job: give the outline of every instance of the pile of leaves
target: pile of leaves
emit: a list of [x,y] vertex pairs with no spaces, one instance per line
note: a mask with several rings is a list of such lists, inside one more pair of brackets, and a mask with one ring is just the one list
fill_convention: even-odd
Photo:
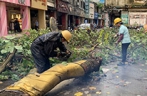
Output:
[[[108,63],[116,60],[116,59],[121,57],[120,50],[121,52],[121,45],[120,43],[117,47],[114,43],[118,39],[114,37],[117,31],[117,29],[113,28],[104,28],[106,29],[102,29],[98,32],[88,32],[84,30],[81,30],[72,32],[73,36],[70,43],[68,44],[72,52],[72,56],[70,58],[67,62],[63,62],[59,60],[56,58],[50,58],[51,62],[51,63],[55,64],[60,63],[65,64],[65,63],[83,59],[88,58],[92,58],[89,56],[97,57],[99,56],[103,58],[103,64],[110,64]],[[47,29],[46,30],[42,30],[38,31],[34,30],[29,30],[19,38],[15,38],[11,36],[9,36],[0,39],[0,45],[1,43],[0,50],[0,68],[2,68],[4,64],[8,65],[4,69],[6,70],[2,70],[0,76],[0,80],[4,80],[10,78],[14,80],[18,80],[26,75],[30,70],[30,69],[34,68],[34,65],[30,50],[30,46],[33,40],[37,37],[43,34],[50,32],[50,31],[51,30]],[[144,33],[143,30],[138,31],[133,29],[129,29],[130,34],[132,43],[129,47],[128,52],[129,61],[133,63],[139,60],[147,60],[147,48],[144,46],[147,46],[147,41],[146,36],[147,38],[147,33]],[[9,57],[12,56],[11,58]],[[9,60],[7,59],[10,58]],[[10,61],[8,62],[5,61]]]
[[[45,33],[49,32],[48,28],[47,30],[42,30],[38,31],[34,30],[29,30],[23,34],[19,37],[9,36],[4,37],[0,39],[0,45],[1,43],[0,52],[0,74],[0,80],[4,80],[10,78],[14,80],[18,80],[26,75],[34,66],[33,61],[30,50],[30,46],[33,40],[37,37]],[[5,66],[6,65],[8,66]]]
[[[98,50],[94,50],[93,52],[95,56],[101,56],[103,59],[103,64],[108,64],[110,62],[115,61],[117,58],[121,58],[121,43],[117,46],[116,47],[115,43],[118,38],[116,38],[114,37],[118,31],[118,29],[116,28],[104,28],[106,29],[102,29],[98,32],[94,32],[88,33],[87,32],[82,30],[77,32],[73,33],[73,37],[72,41],[74,41],[70,43],[71,46],[75,46],[74,49],[77,50],[80,48],[80,50],[82,45],[83,47],[81,48],[87,49],[91,48],[96,45]],[[135,29],[129,29],[129,31],[131,39],[131,43],[128,49],[128,62],[130,63],[134,63],[139,60],[147,60],[147,56],[146,58],[147,52],[147,48],[144,46],[147,46],[147,39],[144,38],[147,38],[147,33],[145,33],[143,29],[139,31]]]

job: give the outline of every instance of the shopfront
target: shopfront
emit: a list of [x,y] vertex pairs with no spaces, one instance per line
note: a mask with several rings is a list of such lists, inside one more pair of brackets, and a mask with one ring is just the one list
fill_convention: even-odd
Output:
[[98,26],[98,13],[94,13],[94,24],[95,22]]
[[81,12],[80,8],[76,7],[75,7],[74,11],[75,9],[75,14],[74,19],[76,28],[80,23],[80,16],[81,18],[80,14],[81,16]]
[[63,30],[67,29],[68,25],[67,21],[68,23],[68,14],[66,13],[69,13],[69,9],[67,3],[64,2],[60,0],[57,0],[56,4],[57,6],[56,7],[58,12],[57,13],[57,21],[59,30]]
[[[30,5],[30,0],[1,0],[0,3],[0,36],[5,36],[9,34],[10,33],[19,32],[23,32],[21,31],[26,30],[30,28],[30,13],[29,15],[30,11],[29,7]],[[18,21],[18,25],[20,29],[18,31],[18,27],[16,30],[15,24],[16,26],[15,22],[16,20]]]
[[46,18],[46,27],[50,27],[49,23],[50,17],[52,17],[56,18],[56,1],[54,0],[47,0],[47,5]]
[[68,28],[72,29],[73,31],[75,24],[74,17],[75,13],[74,6],[72,4],[68,4],[69,11],[68,16]]
[[105,25],[103,26],[109,27],[110,25],[109,16],[108,12],[105,12],[104,15],[105,21]]
[[40,30],[41,29],[45,29],[46,28],[46,24],[45,13],[47,9],[47,0],[31,0],[31,10],[30,8],[31,12],[30,10],[31,18],[31,28],[34,29],[35,29],[35,26],[38,26]]
[[92,23],[93,25],[94,15],[94,3],[91,3],[90,1],[89,8],[89,15],[90,23]]
[[85,14],[84,10],[81,10],[80,13],[80,24],[83,23],[84,23],[85,15]]
[[99,14],[98,17],[98,27],[100,28],[104,27],[105,23],[105,18],[104,20],[105,16],[104,14]]

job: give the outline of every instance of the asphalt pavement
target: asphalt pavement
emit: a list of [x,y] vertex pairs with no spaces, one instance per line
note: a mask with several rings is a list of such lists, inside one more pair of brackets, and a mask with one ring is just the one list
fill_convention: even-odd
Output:
[[[124,66],[117,66],[116,62],[112,62],[106,66],[102,66],[103,73],[100,75],[93,75],[90,77],[86,77],[74,79],[66,80],[62,82],[58,85],[46,95],[49,96],[147,96],[147,64],[143,63],[133,64],[127,64]],[[81,94],[83,95],[80,95]]]
[[[48,96],[147,96],[147,63],[145,62],[134,64],[127,64],[123,66],[117,66],[117,63],[119,62],[112,62],[105,66],[102,66],[103,73],[99,74],[97,73],[99,72],[94,72],[92,73],[88,76],[77,78],[70,79],[66,80],[63,81],[45,95]],[[6,87],[13,83],[11,80],[6,80],[8,81],[0,82],[0,90],[1,90]]]

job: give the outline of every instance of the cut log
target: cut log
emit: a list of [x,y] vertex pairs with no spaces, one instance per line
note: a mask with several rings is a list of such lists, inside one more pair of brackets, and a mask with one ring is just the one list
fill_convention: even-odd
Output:
[[[19,96],[18,94],[21,96],[42,96],[48,92],[52,89],[58,84],[62,81],[67,79],[80,77],[88,74],[94,71],[98,71],[100,66],[101,66],[102,59],[100,58],[96,58],[98,59],[81,60],[76,62],[70,63],[66,64],[68,65],[58,64],[46,71],[41,74],[38,75],[34,74],[29,74],[25,77],[23,78],[19,81],[11,85],[6,88],[1,92],[0,91],[0,96],[9,96],[5,94],[11,94],[11,96]],[[17,91],[18,93],[17,95]]]

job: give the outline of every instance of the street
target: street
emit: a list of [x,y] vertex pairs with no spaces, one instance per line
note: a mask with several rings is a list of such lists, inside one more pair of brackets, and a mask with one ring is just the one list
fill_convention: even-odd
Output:
[[[102,66],[103,70],[105,71],[104,73],[99,76],[97,74],[95,75],[90,76],[92,77],[86,78],[72,79],[64,81],[58,85],[51,91],[49,92],[47,96],[146,96],[147,94],[147,64],[142,63],[138,64],[128,64],[124,66],[117,66],[117,62],[113,62],[106,66]],[[84,95],[79,95],[82,94]],[[105,73],[105,76],[104,74]]]
[[[54,88],[49,92],[48,92],[46,96],[146,96],[147,92],[147,63],[144,62],[136,64],[127,64],[124,66],[117,66],[118,61],[116,62],[112,62],[107,65],[103,65],[102,67],[103,73],[99,74],[96,72],[91,73],[90,75],[85,77],[75,78],[63,81]],[[7,80],[0,84],[0,90],[1,90],[6,87],[13,83],[13,81],[9,80]],[[81,94],[83,95],[80,95]]]
[[[147,96],[147,38],[147,0],[0,0],[0,37],[2,37],[0,40],[1,44],[0,53],[0,96],[51,96]],[[94,62],[88,64],[84,62],[76,63],[78,66],[73,67],[73,62],[78,61],[87,61],[92,59]],[[4,89],[12,84],[15,84],[10,92],[11,88]],[[34,72],[29,73],[34,67],[38,68]],[[91,69],[95,69],[98,71],[94,73]],[[57,67],[55,66],[61,64],[62,66]],[[66,67],[71,63],[72,63],[70,67]],[[44,75],[45,70],[48,74]],[[123,65],[119,66],[118,67],[118,63]],[[61,58],[67,59],[65,61]],[[98,64],[100,66],[93,66]],[[32,78],[30,80],[30,73]],[[53,71],[51,67],[54,67]],[[14,83],[19,82],[21,83]]]

